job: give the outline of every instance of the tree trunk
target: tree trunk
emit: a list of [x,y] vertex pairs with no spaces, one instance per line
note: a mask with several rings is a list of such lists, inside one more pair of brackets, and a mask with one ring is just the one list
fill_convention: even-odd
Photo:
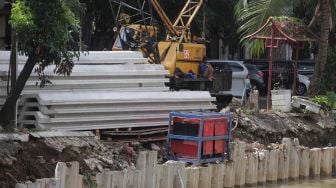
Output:
[[329,0],[320,0],[320,4],[321,18],[321,26],[319,44],[318,55],[312,82],[309,89],[309,95],[312,96],[317,94],[320,90],[320,85],[322,76],[325,66],[327,58],[328,44],[329,35],[330,31],[329,19],[330,17]]
[[14,112],[13,108],[15,108],[16,103],[22,92],[25,86],[27,81],[31,74],[35,65],[35,56],[29,56],[27,61],[16,82],[15,86],[10,92],[6,99],[5,103],[0,112],[0,123],[3,127],[5,130],[9,130],[13,129],[15,125],[10,125],[11,117],[13,117],[13,112]]

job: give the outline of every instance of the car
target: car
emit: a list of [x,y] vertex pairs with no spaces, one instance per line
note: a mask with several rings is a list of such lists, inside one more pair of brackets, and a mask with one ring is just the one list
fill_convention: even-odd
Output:
[[264,73],[258,69],[256,65],[250,64],[244,64],[245,66],[248,70],[248,75],[251,83],[251,87],[254,89],[255,88],[261,92],[265,87],[264,77]]
[[212,65],[215,70],[227,69],[228,66],[231,70],[232,72],[232,86],[230,91],[228,92],[233,95],[231,96],[241,97],[245,97],[246,93],[246,92],[250,87],[250,81],[248,77],[248,69],[244,66],[243,61],[224,60],[218,59],[217,60],[213,59],[212,60],[208,60],[208,62]]
[[298,79],[296,80],[298,80],[296,84],[295,93],[297,95],[302,96],[306,94],[309,88],[310,82],[310,77],[306,76],[307,75],[298,74]]
[[298,66],[298,74],[303,75],[310,77],[313,75],[315,68],[315,63],[313,62],[309,62],[311,63],[299,63]]
[[[287,89],[292,89],[293,77],[293,62],[289,60],[275,60],[273,63],[273,69],[272,86],[281,81],[281,86]],[[299,60],[298,65],[297,74],[298,72],[296,89],[295,93],[298,95],[305,95],[307,91],[309,87],[308,81],[310,83],[309,79],[314,72],[315,62],[312,60]],[[244,64],[251,64],[256,65],[257,68],[263,73],[264,77],[264,82],[266,86],[263,90],[263,93],[267,92],[268,76],[268,60],[265,59],[261,60],[254,60],[248,59],[244,60]]]

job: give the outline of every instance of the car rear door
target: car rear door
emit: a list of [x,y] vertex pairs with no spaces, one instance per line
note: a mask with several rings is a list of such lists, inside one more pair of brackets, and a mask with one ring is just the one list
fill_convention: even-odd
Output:
[[239,96],[239,97],[244,95],[246,85],[250,83],[246,83],[247,81],[248,70],[242,65],[237,62],[228,62],[231,68],[232,72],[232,87],[231,91],[233,96]]

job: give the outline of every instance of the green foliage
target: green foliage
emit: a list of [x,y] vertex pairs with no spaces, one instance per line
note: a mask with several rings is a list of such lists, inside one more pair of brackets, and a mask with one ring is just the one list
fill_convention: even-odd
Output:
[[322,106],[326,107],[330,105],[328,105],[329,103],[328,98],[326,96],[322,95],[317,95],[313,97],[312,100],[314,102],[321,105]]
[[25,3],[21,1],[16,1],[18,2],[14,3],[12,10],[11,19],[12,26],[18,30],[27,28],[28,27],[33,27],[33,18],[32,11]]
[[237,23],[239,27],[238,32],[240,36],[242,44],[248,46],[251,50],[252,55],[257,57],[261,55],[264,51],[264,46],[262,41],[255,40],[251,41],[244,40],[243,37],[253,33],[258,29],[271,17],[288,16],[292,16],[292,1],[288,0],[249,0],[251,1],[243,0],[239,0],[235,7],[235,14]]
[[312,98],[312,101],[321,105],[323,108],[328,109],[335,109],[336,107],[336,96],[335,92],[327,92],[326,95],[317,95]]
[[245,0],[239,0],[235,7],[236,19],[239,25],[238,32],[242,35],[240,36],[245,36],[254,32],[259,28],[267,21],[269,17],[286,16],[292,16],[291,5],[292,5],[290,0],[253,0],[249,1]]
[[252,41],[249,41],[248,45],[251,51],[251,55],[254,57],[260,57],[264,52],[265,48],[264,41],[261,39],[256,39]]
[[[17,35],[18,45],[19,52],[20,52],[28,56],[34,56],[35,61],[38,66],[35,70],[40,76],[42,79],[46,76],[42,73],[46,66],[53,64],[57,65],[54,72],[60,74],[69,75],[72,70],[74,57],[79,57],[79,43],[73,39],[78,33],[79,23],[79,19],[77,18],[72,10],[75,8],[80,8],[73,6],[80,0],[74,0],[68,1],[60,0],[46,1],[16,0],[13,6],[13,11],[11,15],[11,24],[16,31]],[[72,6],[70,7],[68,3],[71,3]]]
[[331,108],[336,109],[336,96],[335,92],[327,92],[326,95],[327,98],[330,106]]

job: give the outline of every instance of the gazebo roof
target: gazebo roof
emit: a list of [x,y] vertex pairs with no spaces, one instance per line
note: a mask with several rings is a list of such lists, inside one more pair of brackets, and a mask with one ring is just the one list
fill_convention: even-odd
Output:
[[273,39],[283,40],[293,42],[304,42],[317,41],[317,37],[303,24],[298,21],[296,21],[287,17],[270,17],[265,24],[261,27],[255,32],[249,35],[244,37],[244,39],[271,39],[272,37],[272,28],[274,29],[273,32]]

